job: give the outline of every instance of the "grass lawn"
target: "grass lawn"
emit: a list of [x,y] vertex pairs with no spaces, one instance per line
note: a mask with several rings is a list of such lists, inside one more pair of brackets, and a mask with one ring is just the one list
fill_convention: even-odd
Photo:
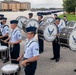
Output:
[[[76,21],[76,15],[70,14],[64,14],[66,15],[68,20],[71,21]],[[58,17],[63,18],[64,15],[61,15]]]

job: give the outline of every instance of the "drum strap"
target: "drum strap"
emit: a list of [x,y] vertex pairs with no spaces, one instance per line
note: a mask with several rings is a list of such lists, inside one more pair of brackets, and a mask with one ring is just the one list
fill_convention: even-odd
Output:
[[10,27],[8,25],[4,25],[3,28],[7,27],[5,26]]
[[37,42],[36,41],[32,41],[28,46],[29,47],[33,42]]

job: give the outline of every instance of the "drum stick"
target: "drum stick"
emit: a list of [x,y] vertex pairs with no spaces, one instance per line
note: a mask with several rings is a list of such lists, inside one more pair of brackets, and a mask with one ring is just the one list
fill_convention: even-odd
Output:
[[17,61],[17,59],[11,59],[9,60],[13,60]]
[[[17,59],[11,59],[9,60],[13,60],[17,61]],[[24,61],[22,59],[19,61]]]
[[5,42],[4,41],[5,40],[0,39],[1,42],[2,40],[2,42],[7,43],[9,42]]
[[4,42],[4,40],[0,39],[0,41]]

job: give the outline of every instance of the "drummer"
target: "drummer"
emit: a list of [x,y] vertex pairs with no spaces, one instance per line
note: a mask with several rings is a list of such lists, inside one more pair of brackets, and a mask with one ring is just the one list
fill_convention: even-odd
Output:
[[[39,53],[43,53],[44,49],[44,41],[41,39],[40,38],[38,34],[38,38],[39,48]],[[39,25],[42,25],[43,23],[43,19],[42,21],[43,17],[41,14],[38,14],[38,21]]]
[[63,18],[65,22],[66,25],[66,27],[68,23],[67,16],[64,16]]
[[3,18],[5,16],[2,14],[0,14],[0,18]]
[[[6,26],[7,18],[3,17],[5,18],[2,18],[1,26],[2,24],[1,29],[1,33],[0,38],[1,40],[6,40],[8,38],[9,34],[9,26],[7,24]],[[1,45],[3,46],[7,46],[8,48],[8,44],[3,42],[4,41],[1,41]],[[8,57],[2,62],[5,63],[8,61],[9,61],[9,57]]]
[[11,63],[15,64],[19,64],[20,63],[16,60],[19,56],[20,52],[20,44],[22,40],[22,35],[21,31],[17,28],[18,21],[16,20],[11,20],[10,22],[12,31],[10,37],[4,41],[7,43],[8,39],[9,40],[8,44],[9,44],[11,48],[10,49]]
[[2,19],[4,16],[3,14],[0,14],[0,30],[2,25],[1,23]]
[[55,40],[52,42],[53,50],[53,58],[50,59],[52,60],[56,60],[57,63],[60,59],[60,44],[58,42],[58,38],[59,34],[64,26],[60,25],[60,18],[56,18],[55,21],[56,26],[57,24],[58,30],[58,34],[55,36],[57,36]]
[[29,14],[29,19],[32,19],[33,15],[33,13],[29,13],[28,16]]
[[54,19],[55,19],[59,16],[57,14],[54,14]]
[[[0,36],[0,39],[5,40],[8,38],[9,34],[9,26],[7,24],[6,26],[7,18],[3,17],[5,18],[2,18],[2,23],[1,21],[2,25],[1,30],[2,36]],[[1,45],[3,46],[7,46],[8,48],[8,44],[5,43],[1,41]]]
[[37,67],[37,61],[39,57],[39,46],[37,42],[34,38],[34,37],[36,33],[36,28],[34,27],[28,27],[27,29],[26,27],[27,37],[28,38],[25,44],[25,52],[16,60],[20,61],[21,58],[24,57],[24,59],[21,63],[22,66],[26,66],[24,72],[25,70],[25,75],[34,75],[35,73],[35,71]]

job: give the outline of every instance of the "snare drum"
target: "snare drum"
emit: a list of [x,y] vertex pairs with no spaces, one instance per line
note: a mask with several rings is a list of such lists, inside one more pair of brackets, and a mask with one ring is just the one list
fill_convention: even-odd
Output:
[[55,24],[51,23],[47,23],[39,27],[38,32],[39,38],[43,39],[49,42],[53,41],[56,37],[57,31],[57,26]]
[[1,68],[2,75],[19,75],[19,66],[15,64],[8,64],[4,66]]
[[70,48],[72,51],[76,51],[76,29],[68,28],[63,28],[60,34],[59,38],[58,42],[59,40],[59,44],[61,44],[61,46]]
[[9,50],[7,46],[0,46],[0,59],[3,59],[4,60],[9,57]]

